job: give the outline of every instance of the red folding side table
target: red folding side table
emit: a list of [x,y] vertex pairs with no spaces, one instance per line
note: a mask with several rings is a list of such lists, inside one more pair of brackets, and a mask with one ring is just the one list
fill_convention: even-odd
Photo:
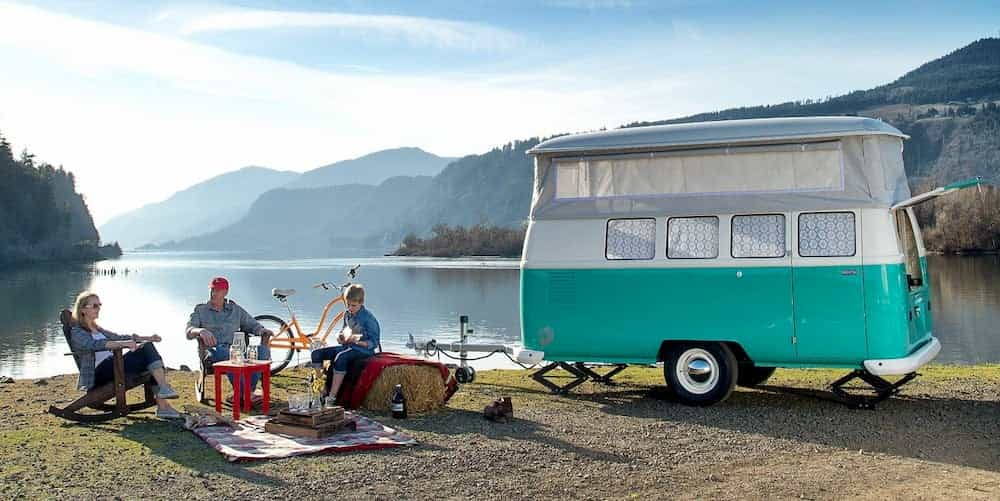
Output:
[[263,410],[265,414],[269,412],[270,388],[270,361],[247,362],[237,363],[230,361],[221,361],[213,364],[214,374],[216,412],[222,413],[222,403],[221,394],[222,380],[221,376],[228,373],[233,375],[233,384],[234,394],[232,407],[234,419],[238,420],[240,416],[241,401],[246,412],[250,412],[251,396],[250,381],[252,374],[258,373],[262,374],[263,404]]

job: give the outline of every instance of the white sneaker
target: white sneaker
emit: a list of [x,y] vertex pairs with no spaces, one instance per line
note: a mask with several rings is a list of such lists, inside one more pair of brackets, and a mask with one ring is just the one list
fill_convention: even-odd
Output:
[[163,385],[156,394],[156,398],[163,399],[175,399],[180,397],[175,390],[169,385]]

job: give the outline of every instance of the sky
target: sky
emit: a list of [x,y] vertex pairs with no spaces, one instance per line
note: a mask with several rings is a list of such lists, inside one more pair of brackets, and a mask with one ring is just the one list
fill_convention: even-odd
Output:
[[597,0],[327,1],[309,0],[217,2],[163,1],[64,1],[0,2],[0,131],[19,152],[25,147],[40,160],[72,171],[98,225],[119,214],[163,199],[198,182],[251,164],[298,172],[388,148],[415,146],[441,156],[475,155],[517,139],[614,127],[634,121],[659,120],[732,107],[821,98],[888,83],[917,66],[981,38],[1000,35],[1000,11],[994,2],[817,2],[678,0]]

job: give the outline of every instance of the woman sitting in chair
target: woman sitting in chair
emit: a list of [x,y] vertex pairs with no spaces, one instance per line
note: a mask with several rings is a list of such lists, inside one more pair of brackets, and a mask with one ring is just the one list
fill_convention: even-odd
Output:
[[162,418],[179,418],[179,414],[166,400],[179,397],[167,382],[162,360],[153,343],[161,340],[160,336],[120,335],[102,328],[96,323],[102,305],[96,293],[87,291],[80,294],[76,300],[70,342],[72,351],[79,357],[80,365],[79,387],[87,390],[106,384],[114,379],[114,359],[110,350],[117,348],[127,348],[131,350],[123,356],[125,374],[138,374],[148,370],[158,385],[155,396],[157,404],[156,416]]

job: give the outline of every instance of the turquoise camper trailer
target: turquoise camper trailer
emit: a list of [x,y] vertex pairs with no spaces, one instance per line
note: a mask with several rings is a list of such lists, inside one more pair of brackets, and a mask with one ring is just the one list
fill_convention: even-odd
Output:
[[[932,309],[925,252],[912,205],[977,182],[959,183],[911,198],[903,163],[903,133],[880,120],[855,117],[811,117],[722,121],[632,128],[564,136],[544,141],[529,151],[535,161],[533,198],[521,265],[521,318],[523,348],[550,362],[633,364],[663,363],[667,386],[684,404],[709,405],[725,399],[737,383],[750,386],[764,382],[776,368],[826,367],[851,369],[852,373],[833,386],[859,376],[884,399],[938,354],[941,345],[932,331]],[[905,375],[902,382],[888,383],[886,375]]]

